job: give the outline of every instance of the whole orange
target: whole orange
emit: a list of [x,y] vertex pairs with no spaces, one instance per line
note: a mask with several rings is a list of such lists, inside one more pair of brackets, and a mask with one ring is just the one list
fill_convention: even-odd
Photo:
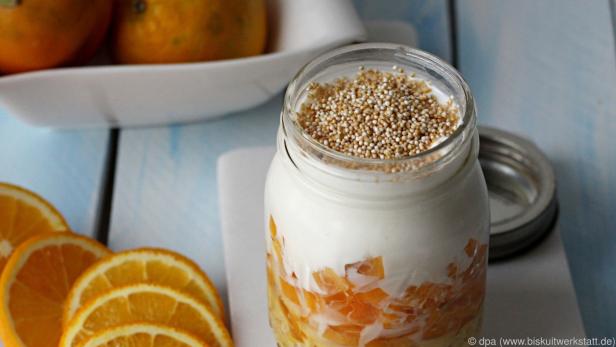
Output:
[[115,58],[120,63],[176,63],[235,58],[254,55],[262,53],[265,47],[267,31],[267,17],[266,0],[117,0],[115,20],[113,27],[113,45]]
[[113,1],[109,0],[1,0],[0,5],[0,71],[7,73],[14,73],[80,63],[90,58],[103,40],[111,18]]

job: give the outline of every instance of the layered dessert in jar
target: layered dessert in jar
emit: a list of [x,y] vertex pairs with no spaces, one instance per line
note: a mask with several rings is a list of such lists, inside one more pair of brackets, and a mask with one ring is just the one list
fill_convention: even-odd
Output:
[[280,346],[466,346],[468,338],[479,334],[485,290],[489,228],[489,212],[487,190],[477,159],[478,141],[475,126],[474,102],[467,85],[454,69],[437,58],[417,50],[390,44],[363,44],[342,48],[321,56],[302,69],[287,90],[278,138],[278,151],[271,165],[266,185],[265,217],[267,248],[266,258],[270,324]]

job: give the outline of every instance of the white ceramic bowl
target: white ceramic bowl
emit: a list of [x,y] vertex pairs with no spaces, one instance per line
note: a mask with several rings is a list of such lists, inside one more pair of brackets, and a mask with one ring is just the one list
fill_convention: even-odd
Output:
[[[265,101],[282,90],[299,68],[312,57],[330,48],[366,38],[364,28],[350,0],[272,0],[270,10],[270,53],[247,58],[198,63],[158,65],[104,65],[55,69],[0,77],[0,107],[6,108],[10,114],[34,125],[56,127],[112,126],[153,125],[192,121],[210,118],[252,107]],[[102,59],[103,64],[108,60]]]

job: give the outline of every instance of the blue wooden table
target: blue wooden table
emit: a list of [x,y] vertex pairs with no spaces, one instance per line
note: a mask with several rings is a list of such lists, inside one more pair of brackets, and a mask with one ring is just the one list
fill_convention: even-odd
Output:
[[[553,161],[557,176],[561,210],[559,223],[588,337],[616,336],[616,54],[614,21],[616,4],[606,0],[585,1],[581,0],[469,0],[454,2],[443,0],[355,0],[360,13],[366,19],[406,20],[418,29],[421,48],[434,53],[455,64],[469,81],[478,103],[480,123],[513,131],[533,139]],[[219,155],[233,148],[273,144],[282,98],[278,96],[257,108],[199,124],[112,131],[106,129],[61,131],[32,128],[19,123],[0,110],[0,179],[27,186],[48,198],[65,214],[72,227],[79,232],[105,240],[114,250],[142,246],[162,246],[183,252],[198,261],[210,274],[221,290],[225,288],[216,186],[216,161]]]

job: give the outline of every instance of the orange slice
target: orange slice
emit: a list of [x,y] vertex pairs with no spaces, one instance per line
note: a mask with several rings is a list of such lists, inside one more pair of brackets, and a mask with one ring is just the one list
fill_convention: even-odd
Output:
[[158,249],[148,249],[144,248],[117,253],[100,261],[86,271],[75,283],[69,294],[65,308],[64,319],[65,324],[73,317],[75,313],[85,302],[98,295],[113,288],[126,285],[141,283],[157,284],[180,290],[207,304],[216,315],[223,319],[223,304],[212,283],[205,273],[193,262],[187,258],[174,252]]
[[80,347],[108,347],[127,346],[150,347],[208,347],[208,345],[192,335],[184,331],[164,325],[149,323],[134,323],[132,324],[122,325],[108,329],[102,330],[98,332],[83,343]]
[[11,256],[0,279],[0,332],[6,347],[47,347],[56,345],[62,333],[62,322],[63,306],[71,285],[84,270],[100,258],[110,253],[104,246],[88,238],[70,233],[45,233],[34,237],[21,244]]
[[76,347],[98,331],[119,325],[137,322],[147,322],[163,324],[188,331],[201,339],[213,347],[228,347],[233,345],[229,334],[219,317],[210,310],[206,305],[189,295],[172,288],[157,285],[140,283],[113,289],[93,298],[77,311],[75,315],[68,323],[58,346],[63,347]]
[[0,182],[0,272],[1,272],[13,251],[24,241],[33,236],[44,232],[63,231],[67,231],[69,228],[63,217],[51,204],[35,193],[25,189],[9,184]]

